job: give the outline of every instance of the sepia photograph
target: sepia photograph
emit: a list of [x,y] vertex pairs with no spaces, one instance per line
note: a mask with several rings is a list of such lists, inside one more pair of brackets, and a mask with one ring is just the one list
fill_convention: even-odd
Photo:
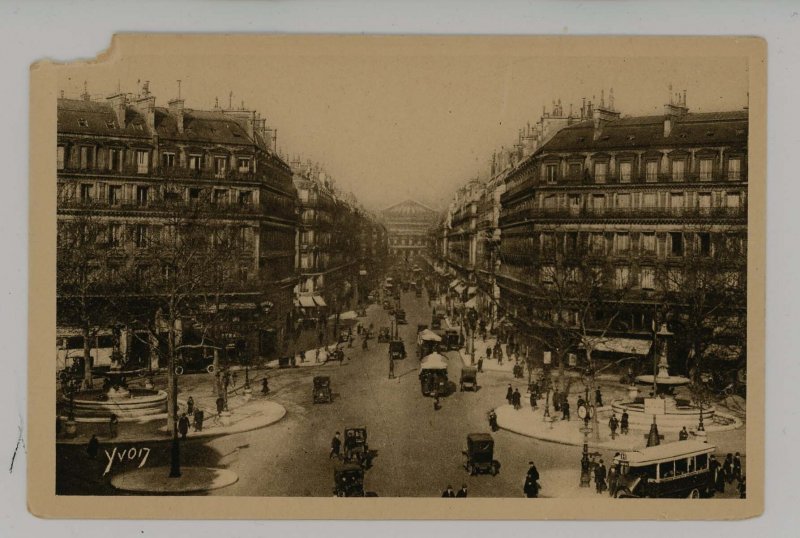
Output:
[[[36,386],[53,456],[43,470],[56,498],[189,497],[280,499],[310,517],[327,517],[360,496],[359,510],[392,513],[382,498],[435,499],[441,517],[456,517],[442,498],[491,499],[508,507],[505,518],[537,518],[535,504],[560,499],[595,509],[557,513],[575,519],[605,511],[619,517],[667,498],[676,517],[703,517],[704,505],[730,517],[745,517],[760,504],[741,505],[762,482],[763,269],[754,273],[753,260],[762,255],[764,189],[763,138],[753,138],[751,121],[764,122],[763,49],[759,40],[663,38],[589,39],[338,36],[128,36],[119,36],[96,61],[33,66],[44,73],[41,105],[52,118],[42,145],[30,148],[47,163],[41,183],[53,252],[41,268],[53,278],[42,291],[54,314],[43,318],[38,367],[52,379]],[[398,503],[397,518],[423,514]],[[339,504],[317,511],[321,499]]]

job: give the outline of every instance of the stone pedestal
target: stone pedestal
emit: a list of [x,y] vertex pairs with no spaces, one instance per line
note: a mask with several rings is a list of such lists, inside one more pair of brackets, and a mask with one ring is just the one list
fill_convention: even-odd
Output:
[[243,391],[243,397],[245,401],[249,401],[252,397],[253,392],[251,387],[247,386]]
[[77,433],[77,425],[76,421],[72,420],[68,420],[64,422],[64,433],[66,437],[71,438],[76,437]]
[[223,426],[230,426],[230,425],[232,421],[231,412],[229,411],[222,411],[220,414],[220,421]]
[[638,387],[634,385],[630,385],[628,388],[628,396],[630,400],[631,401],[635,401],[639,396],[640,392]]

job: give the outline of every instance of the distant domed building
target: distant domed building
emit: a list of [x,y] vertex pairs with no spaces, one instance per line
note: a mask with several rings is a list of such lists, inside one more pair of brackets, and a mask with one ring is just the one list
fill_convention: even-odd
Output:
[[428,248],[428,230],[435,225],[439,217],[439,213],[433,209],[419,202],[409,199],[386,208],[382,212],[388,234],[389,253],[391,257],[400,257],[407,260],[412,260],[423,254]]

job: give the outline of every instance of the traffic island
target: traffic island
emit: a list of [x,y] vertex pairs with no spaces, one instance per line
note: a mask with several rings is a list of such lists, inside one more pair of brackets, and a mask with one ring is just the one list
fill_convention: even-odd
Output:
[[[230,415],[226,421],[214,414],[205,416],[202,430],[196,431],[192,426],[187,433],[187,440],[209,438],[240,433],[267,427],[281,420],[286,414],[286,408],[273,401],[260,398],[245,401],[243,397],[229,398]],[[117,436],[110,436],[104,424],[91,430],[82,431],[78,429],[78,435],[71,438],[66,436],[57,438],[58,444],[87,444],[93,432],[97,435],[99,441],[103,443],[120,443],[167,442],[172,439],[165,420],[157,422],[135,423],[127,423],[119,426]],[[210,408],[211,403],[207,403],[206,409]]]
[[216,469],[204,467],[181,467],[181,477],[173,478],[169,476],[170,470],[169,466],[138,469],[118,474],[111,479],[111,485],[119,491],[143,494],[150,493],[162,495],[200,493],[229,486],[238,481],[238,474],[225,469]]
[[[583,446],[584,436],[580,429],[584,422],[576,417],[572,420],[562,420],[562,414],[551,410],[550,417],[545,417],[543,407],[533,410],[527,405],[516,411],[512,405],[504,405],[495,409],[498,426],[502,429],[544,441],[575,446]],[[645,445],[644,437],[647,431],[631,429],[627,435],[617,434],[613,440],[608,429],[609,407],[600,408],[597,425],[600,429],[600,441],[596,440],[594,433],[589,434],[589,446],[598,449],[620,451],[640,449]],[[715,433],[734,430],[742,426],[742,422],[731,415],[724,415],[730,421],[725,424],[709,424],[704,427],[711,443]],[[665,431],[665,442],[678,440],[678,431]],[[595,426],[590,421],[590,427]]]

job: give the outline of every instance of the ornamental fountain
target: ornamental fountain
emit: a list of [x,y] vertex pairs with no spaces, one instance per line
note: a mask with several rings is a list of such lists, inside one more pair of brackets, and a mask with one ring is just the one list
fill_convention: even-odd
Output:
[[155,419],[165,416],[167,409],[167,393],[161,390],[127,387],[126,378],[138,372],[131,370],[123,370],[116,361],[109,371],[103,374],[105,381],[102,389],[89,389],[74,391],[71,402],[68,395],[64,396],[65,405],[72,408],[75,421],[80,422],[94,422],[109,419],[112,414],[116,415],[119,421],[131,421]]
[[689,395],[676,394],[676,390],[689,384],[691,380],[684,376],[669,375],[667,357],[668,343],[667,338],[673,335],[667,329],[666,324],[662,324],[661,328],[654,338],[654,354],[657,361],[653,374],[642,375],[635,377],[635,383],[650,387],[649,397],[638,396],[639,388],[633,385],[627,401],[618,400],[612,403],[613,412],[620,416],[624,412],[628,412],[630,429],[648,430],[655,419],[660,429],[671,431],[677,431],[684,427],[697,428],[699,433],[703,431],[702,423],[711,424],[716,410],[712,405],[696,406]]

